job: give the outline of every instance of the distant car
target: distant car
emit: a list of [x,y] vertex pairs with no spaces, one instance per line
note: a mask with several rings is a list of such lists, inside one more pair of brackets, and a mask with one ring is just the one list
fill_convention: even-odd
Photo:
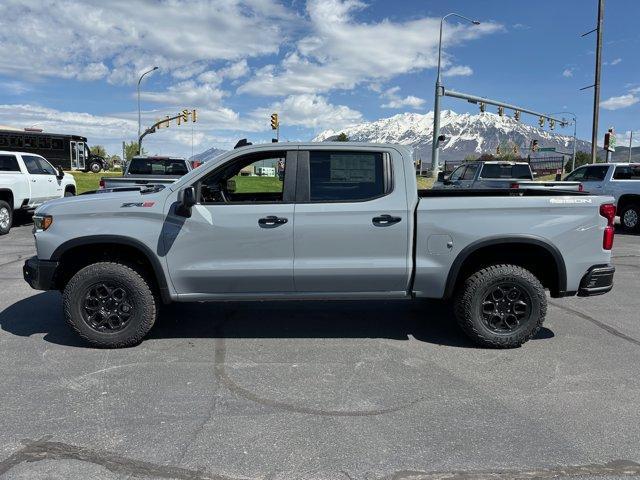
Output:
[[556,189],[576,191],[581,191],[580,182],[552,182],[534,181],[534,175],[529,164],[525,162],[493,161],[474,161],[465,162],[458,167],[448,176],[441,172],[433,186],[434,189],[456,189],[460,188],[481,189],[523,188],[534,189]]
[[122,177],[103,177],[100,181],[100,189],[115,190],[123,188],[137,187],[140,188],[152,185],[167,185],[173,183],[187,173],[196,168],[191,161],[188,161],[183,158],[171,157],[149,156],[139,156],[131,159],[123,173]]
[[640,163],[607,163],[581,166],[573,171],[565,177],[565,181],[578,181],[582,183],[584,190],[590,193],[601,195],[609,195],[614,197],[617,209],[617,214],[620,218],[621,225],[625,231],[634,232],[640,232]]
[[73,176],[63,172],[61,168],[55,168],[42,156],[28,153],[7,151],[0,151],[0,235],[7,234],[12,227],[14,212],[18,210],[32,210],[49,200],[75,195],[76,191],[76,184]]

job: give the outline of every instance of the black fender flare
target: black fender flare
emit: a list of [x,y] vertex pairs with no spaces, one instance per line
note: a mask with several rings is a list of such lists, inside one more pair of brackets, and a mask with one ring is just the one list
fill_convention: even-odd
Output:
[[455,286],[461,269],[466,260],[477,250],[490,246],[504,244],[523,244],[541,247],[547,251],[553,258],[556,264],[558,288],[557,296],[564,296],[567,288],[567,283],[566,266],[562,255],[557,247],[544,238],[533,235],[510,235],[506,236],[495,236],[486,238],[473,242],[462,249],[455,259],[449,271],[445,287],[444,298],[447,299],[453,296]]
[[171,302],[171,298],[165,274],[157,255],[147,246],[140,241],[126,236],[104,234],[102,235],[94,235],[81,237],[69,240],[63,243],[57,247],[49,260],[59,262],[65,252],[73,248],[86,245],[101,244],[123,245],[135,248],[141,252],[149,262],[152,267],[162,301],[166,304]]

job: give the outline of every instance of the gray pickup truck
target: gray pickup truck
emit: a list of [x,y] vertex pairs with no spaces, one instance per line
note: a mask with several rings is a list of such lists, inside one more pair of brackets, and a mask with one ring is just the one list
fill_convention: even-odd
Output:
[[457,189],[461,188],[482,189],[486,188],[497,189],[505,188],[550,189],[557,189],[567,191],[582,191],[582,183],[575,181],[537,181],[528,163],[524,162],[500,161],[472,161],[464,163],[456,168],[448,176],[443,172],[439,173],[437,181],[433,185],[433,189]]
[[103,177],[100,181],[100,189],[106,190],[140,188],[147,187],[150,185],[167,185],[174,182],[187,173],[192,170],[192,164],[183,158],[166,157],[156,156],[139,156],[131,159],[128,163],[121,177]]
[[[37,255],[25,262],[23,276],[34,289],[62,291],[65,320],[79,335],[95,346],[120,347],[138,343],[154,325],[160,303],[205,301],[343,299],[454,299],[456,317],[464,332],[482,346],[517,347],[535,335],[545,318],[547,303],[545,289],[554,297],[602,294],[612,289],[614,269],[610,264],[615,210],[610,197],[541,190],[418,190],[411,152],[398,145],[335,143],[284,143],[247,146],[227,153],[193,171],[167,187],[75,197],[49,202],[36,210],[34,218]],[[281,164],[283,175],[261,177],[243,174],[261,165]]]

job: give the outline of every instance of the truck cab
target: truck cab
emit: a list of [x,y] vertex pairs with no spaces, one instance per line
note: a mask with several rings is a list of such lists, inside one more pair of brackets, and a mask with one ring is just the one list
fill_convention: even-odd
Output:
[[63,172],[61,168],[56,168],[43,157],[35,154],[20,152],[0,151],[0,234],[7,234],[12,224],[14,212],[18,210],[32,210],[47,201],[62,197],[76,195],[76,185],[73,176]]

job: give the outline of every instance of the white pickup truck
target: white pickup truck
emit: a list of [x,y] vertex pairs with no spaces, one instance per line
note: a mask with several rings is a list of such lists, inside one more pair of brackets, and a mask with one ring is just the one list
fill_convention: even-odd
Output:
[[565,177],[565,181],[574,182],[581,182],[585,191],[598,195],[609,195],[614,197],[621,224],[625,231],[634,232],[640,232],[640,163],[606,163],[602,164],[586,165],[576,169]]
[[38,155],[6,151],[0,151],[0,235],[8,234],[13,221],[13,215],[16,210],[32,210],[49,200],[69,196],[76,195],[76,185],[74,177],[69,174],[65,174],[61,169],[53,167],[46,159]]

